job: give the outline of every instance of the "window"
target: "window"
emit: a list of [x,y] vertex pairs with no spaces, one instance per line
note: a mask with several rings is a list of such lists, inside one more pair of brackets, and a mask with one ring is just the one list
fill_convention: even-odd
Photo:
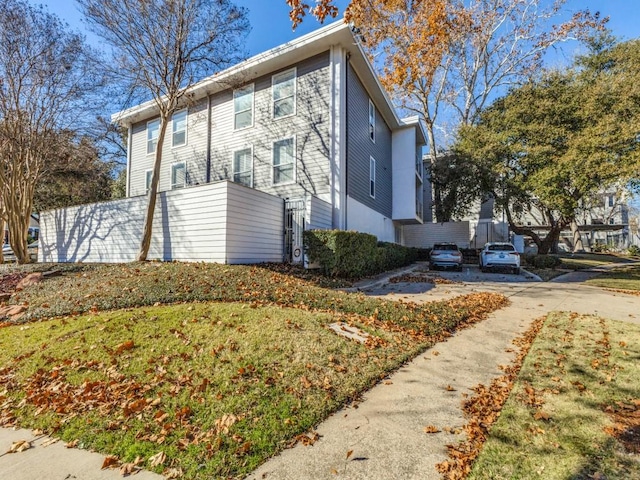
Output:
[[294,143],[294,138],[288,138],[273,143],[273,185],[294,182],[295,180],[295,166]]
[[295,114],[296,92],[296,69],[294,69],[272,76],[273,117],[275,119],[287,117]]
[[613,207],[614,205],[614,197],[615,196],[612,195],[608,196],[608,205],[609,207]]
[[253,187],[253,161],[252,148],[246,148],[234,152],[233,157],[233,181],[237,183],[242,184],[249,187]]
[[609,219],[609,224],[613,225],[615,222],[614,223],[615,219],[613,217]]
[[370,99],[369,102],[369,134],[371,141],[375,142],[375,136],[376,116],[375,107],[372,101]]
[[157,145],[159,133],[160,121],[158,118],[158,120],[154,120],[147,123],[147,154],[155,153]]
[[176,189],[183,188],[186,184],[186,166],[184,162],[181,162],[172,164],[171,169],[171,189]]
[[172,146],[175,147],[185,145],[187,139],[186,135],[187,117],[187,109],[177,112],[172,115]]
[[253,115],[254,93],[254,85],[252,84],[234,91],[234,129],[237,130],[253,126]]
[[376,162],[374,158],[370,156],[370,196],[375,199],[375,191],[376,171]]
[[145,193],[146,191],[147,195],[150,189],[152,179],[153,171],[151,168],[150,170],[146,170],[145,174],[146,184],[146,188]]

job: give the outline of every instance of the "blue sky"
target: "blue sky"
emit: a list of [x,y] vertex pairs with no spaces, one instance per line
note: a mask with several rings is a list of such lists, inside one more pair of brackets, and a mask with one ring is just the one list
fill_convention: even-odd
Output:
[[[288,15],[289,9],[284,0],[236,0],[236,4],[246,7],[249,11],[249,17],[252,28],[246,44],[249,55],[253,55],[279,45],[318,28],[320,24],[314,19],[308,16],[294,33]],[[640,38],[640,0],[569,0],[564,9],[567,17],[574,11],[584,8],[589,8],[592,12],[600,11],[603,16],[608,15],[611,19],[609,25],[615,35],[623,39]],[[73,0],[31,0],[33,4],[41,3],[74,28],[86,34],[80,15]],[[336,5],[342,9],[348,4],[348,0],[336,0]],[[91,35],[87,34],[88,38],[92,42]],[[313,0],[307,1],[312,4]]]

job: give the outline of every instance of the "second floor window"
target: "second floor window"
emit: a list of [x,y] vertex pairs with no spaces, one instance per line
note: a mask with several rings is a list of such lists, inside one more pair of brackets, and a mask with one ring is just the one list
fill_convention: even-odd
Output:
[[254,85],[252,84],[236,90],[235,90],[233,95],[234,97],[234,129],[237,130],[250,127],[253,125],[253,115],[254,93]]
[[172,164],[171,169],[171,189],[177,189],[185,187],[186,183],[186,166],[184,162],[181,162]]
[[234,152],[233,161],[233,181],[249,187],[253,187],[253,173],[252,148],[246,148]]
[[273,147],[273,185],[295,182],[295,166],[294,143],[294,139],[292,138],[275,141]]
[[272,77],[273,114],[274,119],[282,118],[295,114],[296,106],[296,70],[295,68],[279,74]]
[[371,141],[375,142],[376,117],[375,107],[372,101],[370,99],[369,101],[369,134]]
[[172,146],[174,147],[181,146],[186,144],[187,134],[187,110],[182,110],[173,114],[172,119]]
[[154,120],[147,123],[147,154],[155,153],[157,146],[158,138],[159,134],[160,120]]

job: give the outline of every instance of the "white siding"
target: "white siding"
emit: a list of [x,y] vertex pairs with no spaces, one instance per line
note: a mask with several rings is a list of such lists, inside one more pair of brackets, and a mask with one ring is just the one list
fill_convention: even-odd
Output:
[[[214,184],[165,192],[158,195],[154,219],[153,235],[148,260],[208,261],[220,263],[249,263],[282,261],[283,249],[283,200],[270,195],[227,182],[219,182]],[[121,200],[44,212],[41,219],[40,260],[46,262],[101,262],[113,263],[135,261],[142,234],[147,197],[134,197]]]
[[395,227],[393,221],[389,218],[352,198],[347,195],[347,207],[348,211],[347,222],[347,230],[354,230],[359,232],[368,233],[376,236],[379,241],[391,242],[395,242]]
[[445,242],[451,242],[455,243],[461,248],[469,248],[470,231],[468,221],[463,221],[459,222],[433,223],[427,223],[420,225],[404,225],[404,245],[410,247],[427,248],[431,248],[434,243]]
[[307,229],[333,229],[332,218],[332,208],[331,204],[316,197],[311,197],[307,203],[306,202],[308,211],[306,215],[308,219],[307,225]]
[[[189,106],[187,118],[187,145],[172,148],[172,122],[169,122],[163,146],[163,154],[159,186],[159,191],[171,190],[171,164],[182,161],[186,162],[187,176],[187,185],[206,184],[207,127],[207,99],[204,98]],[[155,154],[147,154],[147,122],[154,119],[148,119],[132,125],[131,165],[129,183],[130,191],[129,196],[146,195],[145,171],[153,168]]]

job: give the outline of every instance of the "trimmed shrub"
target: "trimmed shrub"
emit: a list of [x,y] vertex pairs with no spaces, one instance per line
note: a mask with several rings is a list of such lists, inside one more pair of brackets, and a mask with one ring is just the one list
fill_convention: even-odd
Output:
[[305,251],[311,263],[319,263],[320,267],[326,275],[354,279],[363,277],[407,265],[418,259],[420,252],[416,249],[404,247],[396,244],[385,242],[378,242],[375,236],[359,232],[336,230],[309,230],[304,232]]
[[541,269],[554,268],[561,264],[561,260],[558,256],[539,254],[525,254],[523,258],[527,265],[537,268]]

